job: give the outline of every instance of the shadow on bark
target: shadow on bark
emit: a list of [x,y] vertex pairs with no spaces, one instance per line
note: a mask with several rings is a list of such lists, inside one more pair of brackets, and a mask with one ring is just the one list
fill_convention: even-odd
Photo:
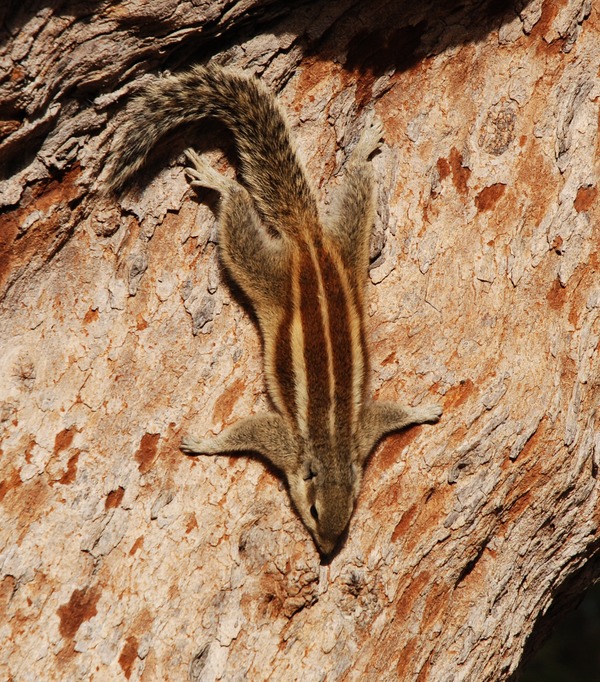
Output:
[[508,682],[519,682],[523,676],[535,655],[548,640],[555,635],[555,631],[565,619],[580,605],[586,594],[586,590],[600,579],[600,541],[590,551],[590,557],[582,568],[558,586],[553,596],[553,601],[546,613],[539,617],[532,633],[527,640],[522,658],[519,667],[511,677]]

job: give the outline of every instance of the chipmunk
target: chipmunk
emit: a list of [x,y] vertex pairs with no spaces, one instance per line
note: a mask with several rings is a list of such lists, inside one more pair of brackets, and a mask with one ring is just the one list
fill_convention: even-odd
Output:
[[243,185],[216,172],[192,149],[185,153],[191,165],[185,171],[193,187],[211,188],[221,194],[219,213],[219,247],[223,264],[252,303],[263,336],[266,386],[276,412],[256,414],[231,425],[215,437],[197,439],[187,435],[180,447],[187,454],[256,452],[284,473],[294,506],[323,556],[332,554],[348,525],[360,490],[364,463],[382,436],[412,424],[438,422],[442,411],[438,405],[413,407],[387,402],[373,402],[367,398],[368,354],[364,320],[364,288],[369,260],[369,241],[374,219],[373,176],[369,156],[381,146],[382,129],[378,121],[367,125],[349,159],[335,209],[327,221],[320,219],[316,198],[292,145],[285,117],[274,97],[259,80],[227,68],[209,65],[157,80],[132,102],[129,119],[118,135],[109,167],[108,188],[115,192],[139,170],[158,138],[182,124],[192,124],[207,116],[218,119],[232,131],[237,148]]

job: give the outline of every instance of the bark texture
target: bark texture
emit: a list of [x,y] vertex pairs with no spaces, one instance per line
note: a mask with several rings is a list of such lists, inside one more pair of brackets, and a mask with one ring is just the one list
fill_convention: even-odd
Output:
[[[600,433],[598,429],[600,308],[598,187],[600,16],[589,0],[421,2],[335,0],[317,3],[192,1],[64,2],[10,3],[0,11],[3,37],[0,55],[0,248],[0,677],[10,680],[342,680],[495,681],[516,672],[531,632],[598,577]],[[205,434],[265,406],[259,340],[250,318],[224,282],[218,263],[214,213],[187,188],[180,153],[191,139],[189,130],[161,147],[133,193],[116,202],[97,195],[111,138],[125,117],[128,94],[160,72],[216,56],[258,75],[280,96],[306,164],[326,206],[370,107],[384,122],[386,144],[374,161],[379,204],[368,297],[373,393],[382,398],[443,403],[442,422],[388,438],[371,460],[347,542],[330,564],[322,565],[278,478],[257,460],[224,457],[189,459],[177,450],[183,432]],[[220,152],[211,152],[218,167],[228,166]],[[200,135],[199,150],[210,146],[210,135]]]

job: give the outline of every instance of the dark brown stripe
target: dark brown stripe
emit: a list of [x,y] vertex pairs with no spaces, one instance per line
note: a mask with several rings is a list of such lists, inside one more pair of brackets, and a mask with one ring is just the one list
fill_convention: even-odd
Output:
[[362,356],[363,366],[363,373],[361,381],[361,390],[360,399],[362,404],[367,398],[367,392],[370,364],[367,341],[365,328],[364,307],[364,294],[363,290],[364,282],[361,282],[357,288],[352,290],[352,295],[354,304],[359,320],[359,335],[360,351]]
[[304,359],[306,368],[308,399],[308,428],[311,440],[317,449],[329,443],[329,420],[330,394],[328,360],[328,350],[325,338],[323,315],[319,302],[319,286],[316,269],[307,246],[300,245],[301,253],[299,277],[300,293],[300,310],[304,344]]
[[282,401],[290,417],[295,420],[297,409],[295,395],[295,380],[291,344],[291,329],[293,317],[293,310],[291,285],[288,292],[284,295],[287,302],[283,319],[277,333],[275,345],[275,370],[276,380],[280,390]]
[[331,342],[333,354],[333,366],[335,385],[335,431],[339,442],[346,442],[351,433],[351,428],[353,385],[352,341],[348,303],[337,268],[328,252],[323,252],[321,257],[323,286],[326,296],[329,315],[329,325]]

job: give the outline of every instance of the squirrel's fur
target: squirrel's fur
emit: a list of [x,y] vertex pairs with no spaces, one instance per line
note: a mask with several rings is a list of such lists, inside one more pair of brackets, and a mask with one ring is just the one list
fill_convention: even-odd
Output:
[[316,198],[293,148],[286,120],[273,95],[257,80],[219,66],[196,67],[186,73],[157,80],[130,104],[128,121],[115,142],[107,186],[116,191],[139,170],[159,138],[174,129],[210,116],[219,119],[232,131],[239,156],[242,185],[217,173],[190,149],[186,155],[193,165],[186,170],[192,185],[215,189],[221,194],[219,247],[225,266],[253,303],[263,336],[267,389],[277,412],[255,415],[234,424],[217,436],[205,439],[185,438],[181,446],[186,453],[210,454],[254,451],[264,456],[285,474],[293,502],[323,555],[331,554],[348,525],[360,487],[363,466],[373,447],[385,434],[415,423],[437,422],[442,410],[436,405],[414,407],[370,401],[367,396],[368,354],[364,328],[363,289],[367,272],[369,240],[374,217],[372,169],[367,157],[379,147],[382,131],[377,123],[368,126],[350,157],[334,214],[327,222],[319,218]]

